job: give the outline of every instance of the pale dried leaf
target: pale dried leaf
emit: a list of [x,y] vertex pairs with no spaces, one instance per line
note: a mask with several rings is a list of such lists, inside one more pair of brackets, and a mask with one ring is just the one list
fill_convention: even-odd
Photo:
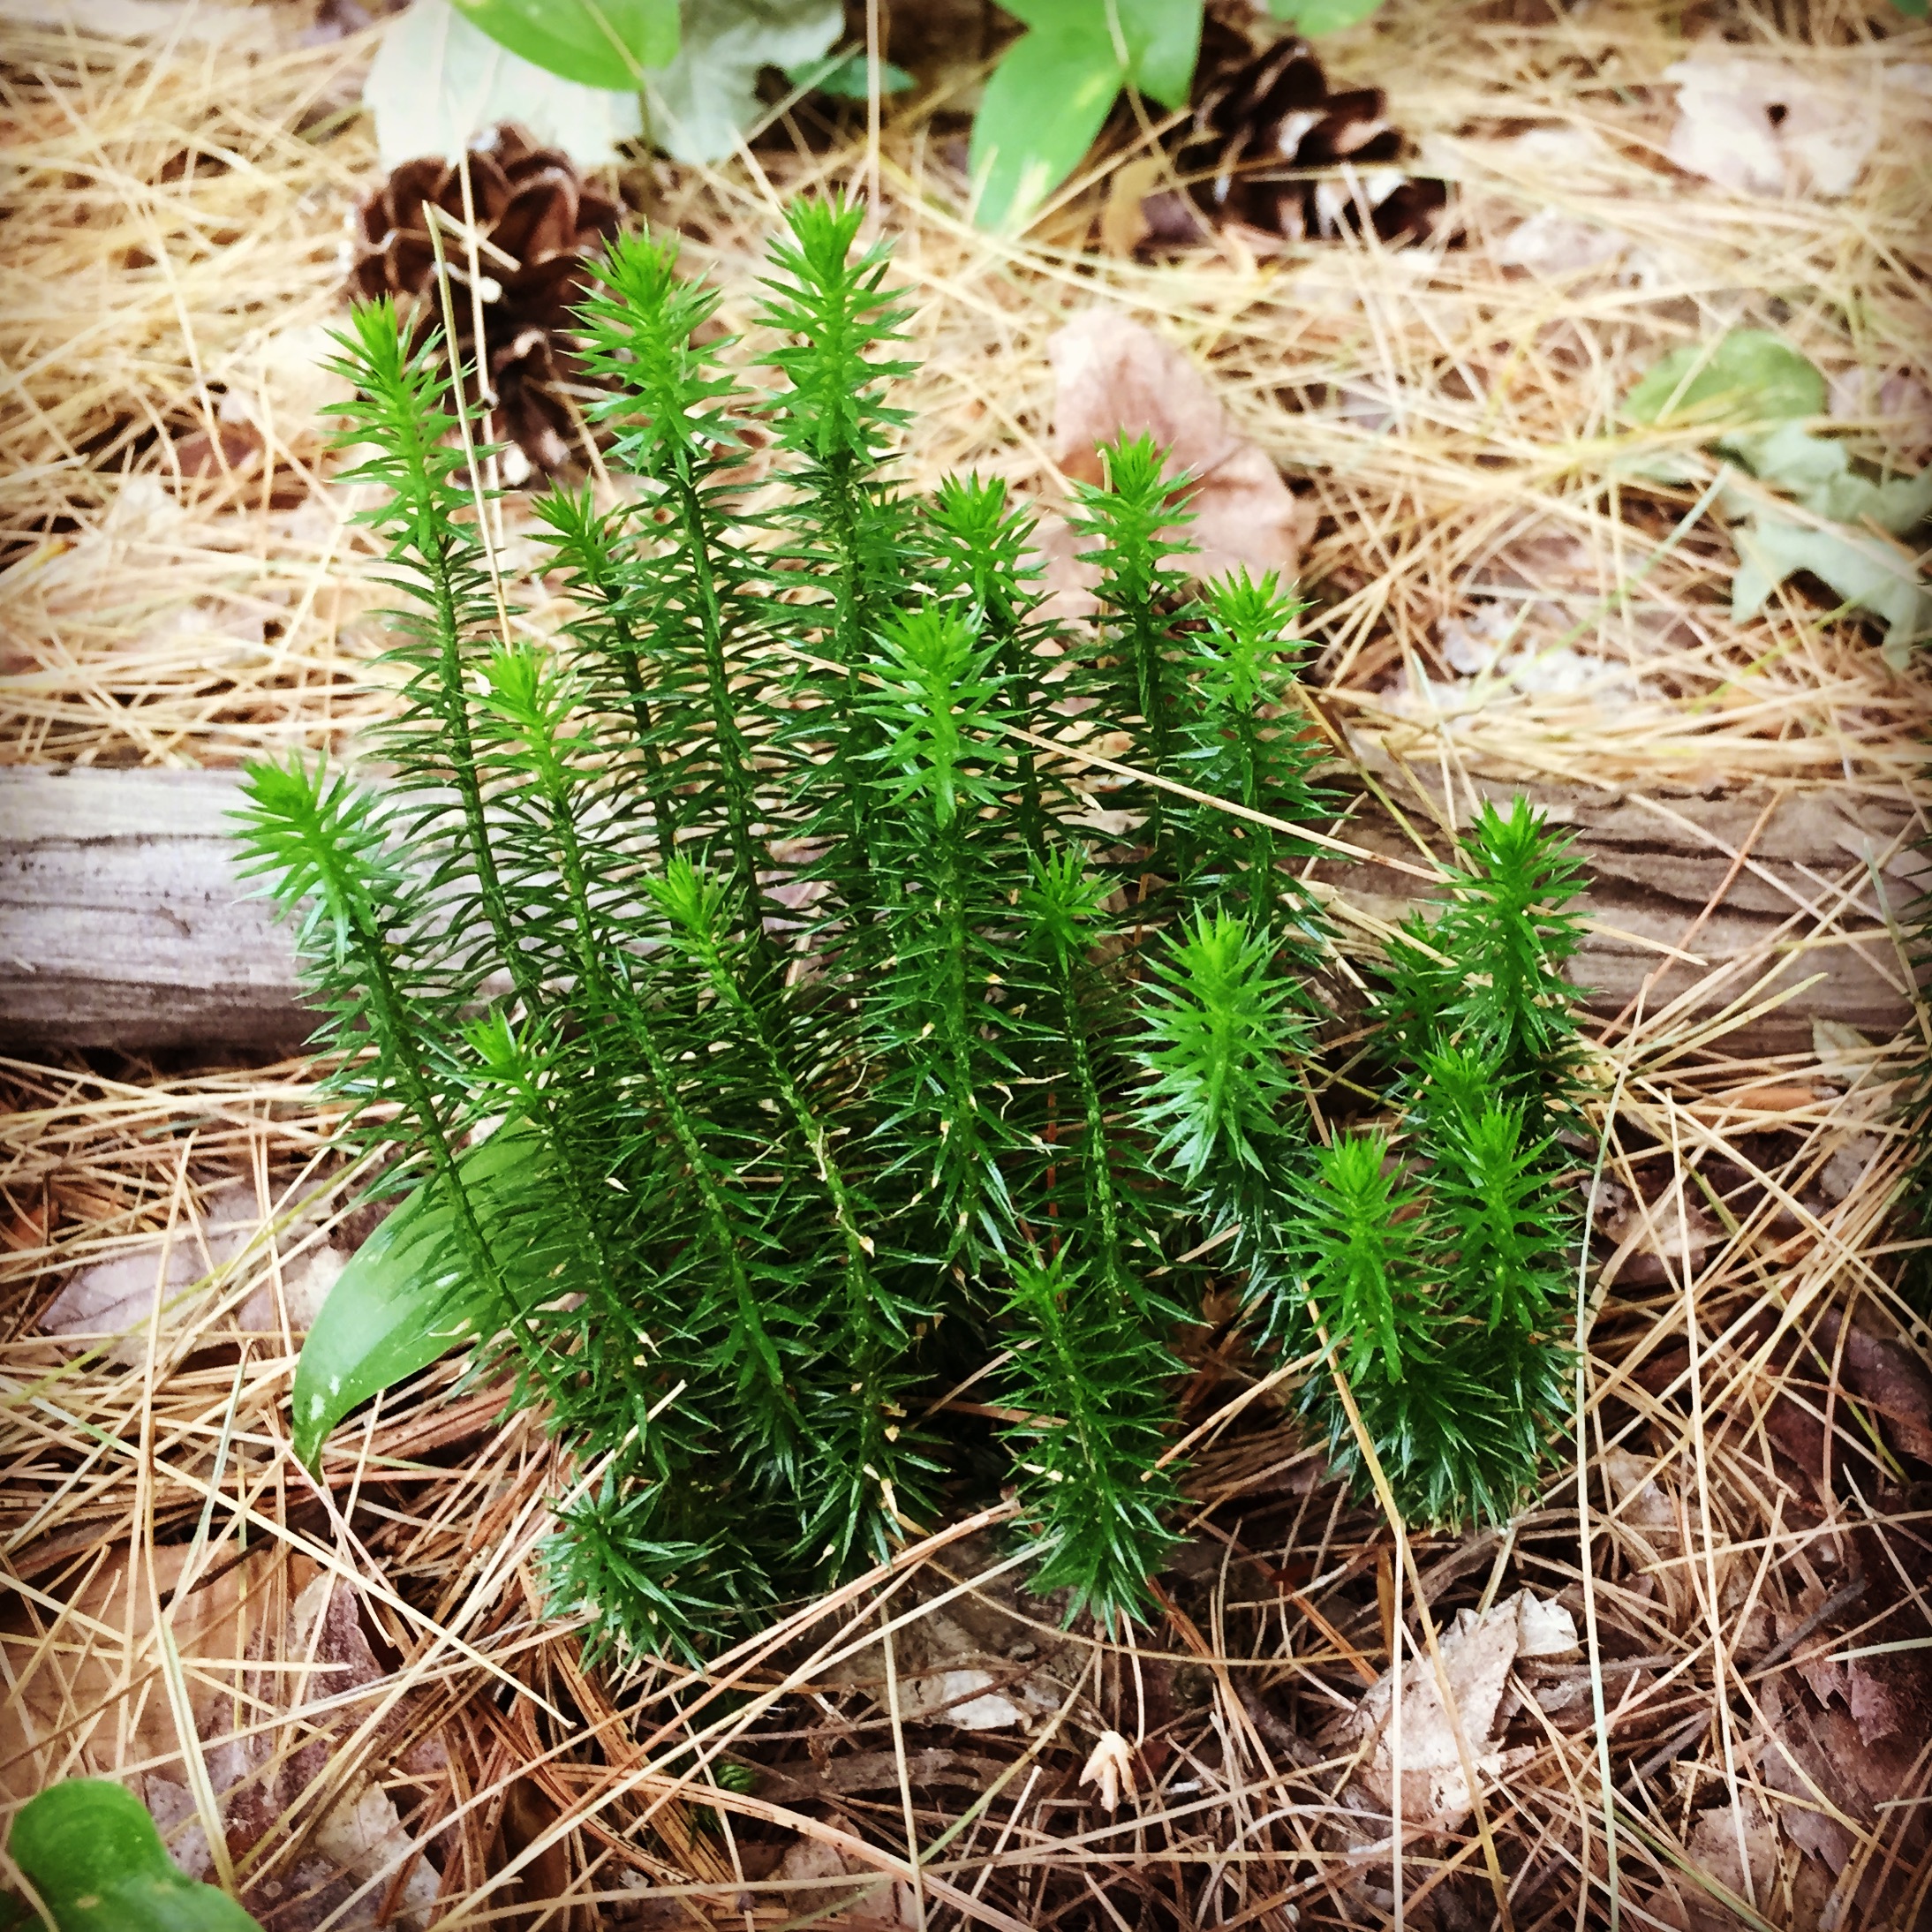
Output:
[[1704,49],[1667,69],[1664,77],[1679,89],[1679,116],[1667,145],[1668,158],[1685,170],[1740,192],[1775,194],[1807,190],[1829,197],[1844,196],[1856,183],[1884,130],[1874,111],[1858,112],[1843,88],[1833,87],[1783,63]]
[[[265,1219],[253,1182],[238,1179],[209,1189],[198,1211],[184,1213],[170,1233],[147,1238],[108,1260],[80,1270],[64,1285],[39,1317],[40,1332],[77,1341],[114,1337],[105,1357],[119,1366],[134,1366],[145,1360],[158,1298],[158,1329],[163,1337],[191,1326],[234,1281],[231,1270],[255,1246],[266,1264]],[[320,1242],[283,1264],[280,1307],[271,1277],[265,1275],[242,1302],[236,1317],[245,1332],[277,1333],[284,1308],[291,1332],[306,1332],[347,1260],[345,1254]],[[283,1230],[278,1239],[284,1250],[312,1233],[313,1221],[300,1219]]]
[[[1438,1638],[1442,1666],[1474,1768],[1481,1779],[1500,1774],[1508,1755],[1499,1748],[1499,1733],[1509,1715],[1504,1698],[1518,1656],[1553,1654],[1547,1647],[1575,1648],[1574,1622],[1563,1606],[1520,1590],[1481,1614],[1464,1609]],[[1400,1736],[1403,1816],[1434,1830],[1452,1830],[1471,1812],[1473,1801],[1449,1714],[1443,1702],[1432,1662],[1427,1656],[1404,1661]],[[1358,1777],[1362,1788],[1383,1807],[1392,1800],[1394,1778],[1390,1725],[1392,1674],[1386,1672],[1363,1695],[1342,1730],[1353,1739],[1374,1737],[1373,1748]],[[1522,1649],[1525,1637],[1538,1649]]]
[[[786,1913],[802,1918],[830,1911],[852,1897],[857,1878],[879,1879],[876,1869],[847,1859],[834,1847],[816,1838],[800,1836],[787,1850],[777,1871],[780,1878],[793,1881],[814,1879],[843,1880],[820,1889],[806,1886],[785,1893]],[[854,1927],[909,1928],[917,1922],[917,1903],[909,1886],[895,1883],[877,1883],[867,1895],[843,1907],[834,1923]]]

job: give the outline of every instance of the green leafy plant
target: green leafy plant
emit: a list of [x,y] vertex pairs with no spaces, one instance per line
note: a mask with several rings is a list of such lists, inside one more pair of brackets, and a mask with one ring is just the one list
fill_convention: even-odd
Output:
[[[1250,1161],[1246,1197],[1234,1202],[1267,1328],[1296,1353],[1316,1353],[1340,1370],[1399,1504],[1423,1522],[1506,1517],[1534,1475],[1567,1408],[1566,1353],[1557,1338],[1581,1232],[1555,1128],[1573,1120],[1577,1056],[1572,991],[1559,970],[1576,947],[1580,923],[1566,906],[1581,887],[1566,844],[1520,799],[1506,815],[1485,805],[1463,841],[1463,868],[1432,927],[1417,916],[1389,949],[1374,1008],[1375,1050],[1400,1111],[1398,1136],[1374,1129],[1341,1132],[1298,1165],[1279,1151]],[[1244,1146],[1264,1147],[1295,1130],[1279,1071],[1258,1041],[1279,1022],[1257,1013],[1243,1042],[1225,1032],[1201,1065],[1219,1074],[1219,1098],[1169,1090],[1198,1135],[1219,1111]],[[1359,1468],[1360,1445],[1332,1375],[1324,1368],[1302,1385],[1302,1407],[1341,1468]]]
[[[257,1921],[218,1889],[187,1878],[170,1858],[147,1808],[121,1785],[109,1780],[71,1779],[43,1791],[22,1807],[12,1821],[6,1850],[51,1915],[53,1932],[260,1932]],[[30,1913],[21,1923],[42,1923]]]
[[978,222],[993,229],[1021,227],[1071,172],[1092,143],[1122,89],[1128,87],[1168,110],[1187,106],[1200,38],[1203,0],[1015,0],[1008,8],[1029,29],[1006,50],[989,78],[974,123],[970,156]]
[[[1842,441],[1815,434],[1804,423],[1826,409],[1827,386],[1821,371],[1780,337],[1767,331],[1738,329],[1709,344],[1687,344],[1664,358],[1637,383],[1625,400],[1624,414],[1634,422],[1668,430],[1695,428],[1733,468],[1720,491],[1720,505],[1733,523],[1740,559],[1732,584],[1732,616],[1740,623],[1756,615],[1785,579],[1801,570],[1823,580],[1853,608],[1868,610],[1886,622],[1885,657],[1895,670],[1906,668],[1912,648],[1932,632],[1932,593],[1913,555],[1885,537],[1906,537],[1932,518],[1932,469],[1914,476],[1875,477],[1856,464]],[[1692,472],[1678,455],[1668,452],[1645,459],[1638,472],[1665,481],[1685,481]],[[1787,515],[1775,490],[1793,500],[1803,516]],[[1739,470],[1770,488],[1754,490],[1736,476]]]
[[[1102,621],[1072,634],[1043,620],[1026,514],[977,477],[914,500],[893,479],[905,309],[854,208],[802,202],[773,255],[764,307],[776,389],[754,404],[709,336],[715,297],[677,275],[671,246],[633,235],[613,245],[581,319],[627,490],[612,508],[562,490],[534,505],[574,614],[555,649],[526,640],[496,578],[475,450],[434,351],[410,353],[387,306],[358,311],[339,365],[358,394],[343,411],[398,588],[381,791],[298,759],[251,768],[246,863],[295,920],[350,1143],[391,1156],[381,1186],[409,1196],[344,1272],[306,1342],[294,1393],[298,1448],[309,1459],[350,1407],[454,1346],[513,1372],[516,1400],[540,1403],[579,1468],[547,1560],[554,1600],[587,1611],[594,1641],[696,1654],[772,1602],[862,1568],[937,1518],[972,1475],[928,1408],[936,1392],[1001,1359],[1003,1432],[1038,1581],[1108,1623],[1137,1613],[1171,1536],[1173,1332],[1200,1307],[1200,1243],[1232,1219],[1253,1296],[1286,1329],[1319,1009],[1305,982],[1334,943],[1317,901],[1287,868],[1314,848],[1295,829],[1329,813],[1295,683],[1297,603],[1269,578],[1189,590],[1179,567],[1186,512],[1151,445],[1120,442],[1075,511],[1102,577]],[[1547,1257],[1529,1233],[1547,1167],[1532,1068],[1558,1064],[1558,1019],[1507,1005],[1558,997],[1549,949],[1566,873],[1543,849],[1510,873],[1503,822],[1440,924],[1506,994],[1403,981],[1444,1039],[1508,1063],[1488,1082],[1516,1111],[1463,1126],[1490,1191],[1442,1204],[1489,1241],[1468,1304],[1494,1334],[1528,1332]],[[1122,723],[1142,774],[1109,793],[1130,830],[1103,843],[1075,761],[1041,753],[1073,708]],[[1430,1495],[1506,1506],[1505,1479],[1445,1466]],[[743,426],[756,414],[778,472],[751,494]]]
[[1276,18],[1292,24],[1299,34],[1312,39],[1347,29],[1369,19],[1380,9],[1384,0],[1268,0],[1269,11]]

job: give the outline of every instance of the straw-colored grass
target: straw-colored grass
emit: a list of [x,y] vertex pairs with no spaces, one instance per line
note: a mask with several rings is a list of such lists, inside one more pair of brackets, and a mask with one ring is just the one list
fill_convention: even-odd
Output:
[[[957,1526],[720,1662],[708,1688],[664,1671],[587,1668],[572,1629],[545,1618],[533,1557],[551,1501],[579,1480],[524,1419],[438,1370],[338,1431],[315,1481],[288,1453],[291,1284],[337,1227],[347,1188],[303,1066],[212,1074],[11,1065],[0,1200],[5,1269],[1,1759],[7,1802],[79,1770],[140,1778],[180,1854],[242,1884],[268,1926],[852,1924],[1113,1927],[1489,1925],[1631,1925],[1917,1926],[1932,1908],[1928,1334],[1901,1302],[1889,1204],[1906,1151],[1887,1115],[1910,1046],[1832,1032],[1777,1062],[1742,1058],[1685,1002],[1604,1026],[1593,1123],[1604,1128],[1581,1393],[1583,1453],[1507,1530],[1414,1541],[1410,1574],[1384,1513],[1340,1492],[1266,1392],[1205,1431],[1189,1483],[1198,1513],[1160,1625],[1121,1645],[1027,1625],[993,1521]],[[1557,775],[1618,793],[1753,781],[1921,802],[1926,681],[1886,671],[1871,633],[1790,584],[1757,621],[1730,622],[1731,538],[1697,499],[1628,481],[1616,401],[1661,351],[1739,322],[1778,327],[1826,372],[1873,456],[1924,461],[1931,191],[1890,67],[1932,48],[1842,0],[1793,11],[1392,4],[1334,58],[1390,86],[1396,116],[1459,182],[1463,246],[1226,245],[1155,264],[1098,253],[1106,162],[1018,246],[994,245],[964,223],[948,121],[890,117],[876,162],[924,356],[907,454],[917,477],[976,464],[1051,496],[1049,333],[1082,305],[1116,300],[1205,359],[1241,423],[1305,490],[1318,522],[1304,568],[1327,710],[1377,766],[1461,798],[1465,774]],[[12,177],[0,277],[0,627],[17,761],[224,764],[267,746],[335,743],[383,704],[362,674],[381,644],[368,552],[316,435],[313,328],[337,312],[343,219],[375,162],[352,102],[367,43],[296,44],[303,9],[255,8],[253,55],[203,35],[147,47],[9,26],[0,80]],[[1578,1660],[1518,1671],[1527,1694],[1482,1772],[1475,1816],[1391,1845],[1332,1724],[1386,1667],[1396,1624],[1423,1662],[1457,1615],[1523,1589],[1565,1604],[1585,1638]],[[1847,197],[1739,198],[1669,169],[1670,64],[1701,25],[1786,60],[1889,132]],[[656,166],[637,185],[739,316],[782,197],[873,168],[861,138],[815,153],[776,140],[716,175]],[[1843,853],[1791,905],[1791,943],[1854,929],[1904,986],[1896,883]],[[154,1271],[126,1347],[82,1355],[35,1324],[74,1269],[118,1254]],[[1033,1730],[965,1733],[932,1717],[924,1672],[979,1666],[1040,1701]],[[1540,277],[1500,264],[1516,223],[1547,205],[1619,238],[1616,260]],[[1210,1423],[1258,1372],[1236,1340],[1203,1331],[1185,1420]],[[1452,629],[1501,610],[1534,651],[1485,679],[1454,675]],[[1077,1774],[1104,1729],[1136,1745],[1139,1789],[1109,1816]],[[260,1209],[253,1243],[197,1250],[209,1191],[241,1176]],[[268,449],[226,472],[208,449],[246,415]],[[1517,140],[1526,125],[1569,131],[1560,166]]]

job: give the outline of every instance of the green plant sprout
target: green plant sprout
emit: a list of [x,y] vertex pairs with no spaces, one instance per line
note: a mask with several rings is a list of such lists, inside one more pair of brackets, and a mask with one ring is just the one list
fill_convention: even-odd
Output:
[[[298,758],[251,767],[245,864],[297,922],[346,1143],[395,1156],[382,1186],[408,1196],[343,1278],[306,1345],[294,1395],[296,1447],[308,1460],[353,1404],[462,1345],[543,1410],[578,1468],[547,1558],[554,1603],[585,1611],[592,1644],[694,1657],[779,1602],[862,1571],[942,1518],[971,1462],[933,1402],[988,1362],[1035,1581],[1110,1626],[1142,1613],[1174,1530],[1174,1344],[1226,1255],[1196,1251],[1230,1221],[1249,1301],[1278,1339],[1320,1307],[1377,1419],[1409,1445],[1395,1462],[1431,1514],[1506,1513],[1536,1466],[1563,1366],[1543,1318],[1572,1230],[1555,1200],[1548,1096],[1566,1062],[1569,865],[1527,813],[1482,821],[1434,937],[1391,957],[1383,1037],[1403,1121],[1398,1175],[1368,1137],[1319,1147],[1307,1101],[1321,1012],[1308,984],[1335,945],[1319,901],[1289,870],[1331,809],[1295,681],[1301,606],[1271,577],[1188,589],[1182,510],[1151,445],[1119,442],[1075,513],[1102,576],[1103,619],[1076,634],[1043,619],[1026,512],[977,476],[916,498],[894,476],[907,308],[850,206],[792,208],[763,298],[776,393],[754,404],[710,334],[716,297],[677,275],[672,245],[633,235],[614,244],[579,318],[624,489],[613,508],[562,490],[534,506],[574,615],[555,644],[532,642],[501,597],[481,479],[448,369],[405,349],[388,306],[362,308],[342,339],[345,426],[404,607],[388,661],[399,706],[374,747],[390,774],[378,792]],[[1082,712],[1128,730],[1141,776],[1106,795],[1130,829],[1100,832],[1076,758],[1040,753]],[[1465,1383],[1483,1357],[1506,1357],[1512,1384],[1491,1375],[1472,1422]],[[758,422],[777,473],[752,490],[746,426]]]

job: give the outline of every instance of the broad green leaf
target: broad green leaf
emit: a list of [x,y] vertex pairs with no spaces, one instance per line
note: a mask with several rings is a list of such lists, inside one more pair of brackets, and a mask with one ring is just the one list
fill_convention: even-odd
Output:
[[451,9],[449,0],[417,0],[389,22],[365,84],[362,100],[374,115],[380,159],[388,169],[420,155],[435,155],[455,161],[475,136],[506,118],[522,123],[541,144],[562,147],[581,167],[599,166],[618,159],[617,143],[641,134],[644,117],[637,94],[588,87],[560,77],[513,54]]
[[1300,34],[1313,39],[1360,24],[1378,10],[1384,0],[1269,0],[1269,11],[1278,19],[1292,23]]
[[[869,97],[869,64],[864,52],[832,57],[787,70],[787,78],[794,87],[843,99],[864,100]],[[913,75],[890,61],[880,63],[879,83],[882,94],[894,94],[908,91],[915,85]]]
[[1625,399],[1624,414],[1636,423],[1670,427],[1704,425],[1717,431],[1822,413],[1826,404],[1826,384],[1818,369],[1779,336],[1766,330],[1734,329],[1715,344],[1689,344],[1665,356],[1643,376]]
[[258,1921],[220,1890],[189,1879],[170,1860],[147,1807],[118,1782],[74,1778],[51,1787],[29,1801],[14,1817],[7,1851],[52,1913],[55,1932],[261,1932]]
[[734,153],[741,131],[754,125],[765,111],[755,90],[759,70],[769,65],[787,72],[823,57],[837,41],[845,23],[841,0],[693,0],[685,16],[676,59],[643,77],[646,112],[652,140],[680,161],[713,164]]
[[1112,34],[1083,16],[1077,22],[1033,29],[1010,46],[987,82],[972,132],[970,162],[977,194],[976,216],[981,227],[1009,232],[1023,228],[1054,188],[1066,179],[1090,147],[1125,81],[1125,69]]
[[1200,40],[1203,9],[1200,0],[1021,0],[1002,9],[1035,30],[1107,39],[1118,59],[1124,55],[1127,84],[1166,108],[1177,109],[1189,104]]
[[[457,1257],[455,1211],[438,1190],[426,1183],[382,1221],[339,1275],[302,1347],[291,1394],[292,1445],[298,1459],[312,1469],[333,1426],[361,1402],[437,1362],[452,1349],[476,1340],[486,1307],[481,1286],[471,1279]],[[504,1128],[464,1156],[459,1165],[464,1186],[500,1266],[512,1277],[541,1272],[527,1236],[513,1223],[542,1181],[541,1144],[529,1128]]]
[[1117,0],[1119,22],[1128,56],[1128,82],[1142,94],[1172,110],[1186,107],[1189,101],[1202,27],[1202,8],[1198,0]]
[[454,0],[463,15],[488,36],[525,60],[561,77],[589,87],[634,92],[641,84],[644,69],[667,66],[679,51],[678,0]]
[[1912,17],[1922,19],[1928,18],[1928,0],[1894,0],[1895,5],[1902,11]]

